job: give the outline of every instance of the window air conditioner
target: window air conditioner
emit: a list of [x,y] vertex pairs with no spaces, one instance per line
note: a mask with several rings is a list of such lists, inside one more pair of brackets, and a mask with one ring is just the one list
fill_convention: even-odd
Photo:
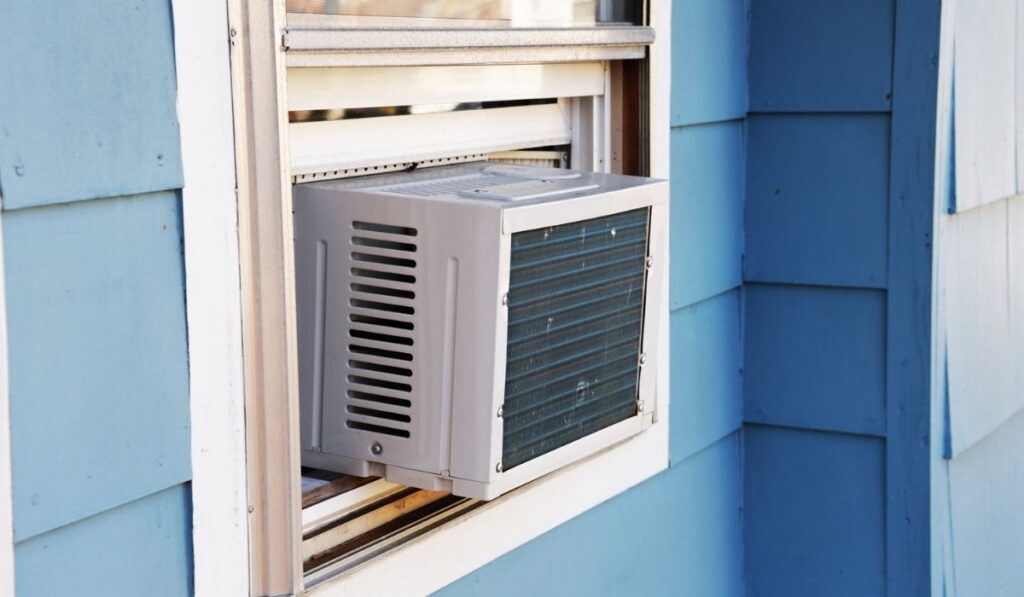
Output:
[[651,179],[480,162],[411,172],[296,185],[294,193],[303,465],[363,476],[382,476],[393,482],[487,500],[642,431],[653,423],[660,311],[666,264],[656,261],[663,253],[668,215],[666,182]]

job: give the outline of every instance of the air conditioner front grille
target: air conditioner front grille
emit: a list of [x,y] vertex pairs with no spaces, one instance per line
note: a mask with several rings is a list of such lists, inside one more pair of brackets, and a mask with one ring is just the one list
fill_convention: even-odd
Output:
[[505,393],[502,467],[507,470],[637,414],[638,389],[648,247],[649,209],[645,208],[599,218],[512,234]]
[[410,397],[414,389],[415,377],[411,364],[414,359],[412,333],[415,328],[415,288],[417,269],[415,237],[419,234],[415,228],[371,222],[355,221],[352,225],[349,278],[350,296],[348,322],[349,351],[346,399],[346,426],[351,429],[395,437],[409,438],[412,420]]

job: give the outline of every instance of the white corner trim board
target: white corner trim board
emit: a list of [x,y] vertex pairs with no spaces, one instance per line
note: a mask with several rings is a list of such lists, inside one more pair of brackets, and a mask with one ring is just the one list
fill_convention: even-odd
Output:
[[239,269],[233,121],[226,3],[173,0],[173,8],[178,97],[177,105],[185,186],[182,192],[187,308],[192,447],[193,538],[195,595],[201,596],[249,596],[249,551]]
[[8,350],[5,280],[2,222],[0,217],[0,595],[14,595],[15,586],[14,579],[14,563],[12,481],[10,431],[8,373]]

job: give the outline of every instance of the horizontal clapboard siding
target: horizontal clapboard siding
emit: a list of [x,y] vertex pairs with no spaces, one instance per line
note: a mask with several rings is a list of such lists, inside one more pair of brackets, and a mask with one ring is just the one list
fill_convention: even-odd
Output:
[[733,433],[644,483],[579,516],[442,589],[436,594],[446,597],[476,596],[483,594],[505,596],[532,595],[677,595],[744,596],[741,550],[742,532],[740,512],[741,470],[739,433]]
[[5,212],[3,217],[8,297],[10,392],[16,540],[21,540],[187,481],[190,477],[188,380],[179,198],[176,192],[127,197]]
[[53,4],[37,2],[0,2],[0,36],[5,46],[0,75],[4,90],[0,97],[0,180],[3,186],[3,208],[9,209],[107,197],[139,194],[180,188],[182,184],[179,132],[175,109],[176,90],[170,2],[163,0],[100,0],[83,3],[66,3],[57,10]]

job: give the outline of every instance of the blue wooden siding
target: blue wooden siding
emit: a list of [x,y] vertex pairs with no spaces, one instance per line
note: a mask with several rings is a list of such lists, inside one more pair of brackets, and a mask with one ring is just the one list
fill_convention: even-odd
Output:
[[741,119],[747,114],[747,0],[687,0],[673,2],[672,25],[673,44],[671,125],[678,126]]
[[996,0],[980,5],[957,3],[957,11],[946,14],[956,25],[943,30],[943,77],[938,96],[952,109],[941,118],[940,138],[946,140],[937,161],[945,169],[938,172],[954,210],[937,209],[937,324],[934,341],[939,371],[932,396],[933,424],[932,481],[934,583],[950,596],[1024,594],[1024,577],[1020,565],[1020,541],[1024,534],[1024,513],[1019,504],[1024,491],[1024,279],[1024,198],[1010,195],[1024,190],[1020,177],[1024,127],[1024,3],[1019,0]]
[[638,595],[744,596],[740,504],[740,453],[738,435],[734,433],[641,485],[584,514],[474,572],[437,593],[449,597],[486,595],[491,596],[554,595],[565,596]]
[[1024,327],[1019,322],[1024,320],[1024,232],[1024,197],[1006,198],[950,216],[941,216],[945,221],[941,243],[944,248],[943,291],[946,335],[949,421],[947,454],[952,456],[958,455],[996,430],[1024,407]]
[[170,3],[165,0],[115,0],[63,5],[56,12],[51,4],[0,0],[0,35],[6,50],[0,65],[0,171],[8,320],[16,579],[19,595],[183,595],[191,591],[190,445],[183,258],[179,192],[182,182],[175,104],[175,78]]
[[673,462],[680,462],[724,436],[738,429],[742,423],[742,369],[741,304],[739,288],[673,312],[671,318],[672,360],[670,394],[671,398],[670,419],[670,453]]
[[701,301],[740,285],[743,244],[744,156],[743,121],[727,121],[711,124],[676,127],[671,132],[673,172],[683,172],[687,175],[672,178],[671,229],[671,252],[670,305],[674,310]]
[[745,205],[744,314],[744,511],[747,590],[750,595],[837,595],[926,594],[929,578],[927,416],[920,416],[928,396],[929,326],[931,169],[934,163],[935,61],[938,45],[938,4],[907,0],[854,2],[803,0],[752,0],[746,201]]
[[755,281],[866,287],[885,287],[887,255],[887,211],[889,163],[889,117],[885,114],[763,114],[750,116],[748,128],[751,157],[747,171],[745,280]]
[[166,0],[109,0],[63,3],[57,12],[52,3],[0,0],[0,37],[4,45],[4,57],[0,64],[0,179],[5,209],[174,189],[182,185],[178,131],[175,109],[175,77],[170,2]]
[[1024,36],[1024,5],[1018,0],[990,0],[986,2],[960,2],[953,14],[956,42],[953,50],[954,108],[956,135],[956,181],[955,210],[961,211],[984,205],[1024,191],[1024,186],[1019,185],[1019,155],[1024,149],[1024,138],[1017,134],[1024,124],[1016,121],[1024,116],[1024,88],[1017,83],[1023,57],[1020,53],[1018,36]]
[[882,436],[885,431],[885,293],[877,290],[820,287],[752,284],[745,287],[746,302],[745,306],[744,405],[745,420],[757,423]]
[[895,0],[751,0],[750,61],[750,111],[765,112],[841,112],[888,111],[891,104]]
[[190,487],[186,485],[178,485],[133,502],[121,508],[104,512],[21,543],[16,552],[16,589],[19,596],[34,597],[102,597],[117,596],[178,597],[191,594],[192,576]]
[[1021,567],[1021,539],[1024,535],[1024,509],[1020,506],[1024,492],[1024,413],[1019,413],[1003,425],[956,458],[949,461],[945,471],[948,476],[946,501],[948,507],[937,519],[939,525],[948,525],[950,552],[955,559],[948,563],[946,594],[951,596],[992,595],[1024,595],[1024,571]]
[[21,540],[189,480],[189,417],[180,216],[177,192],[164,193],[84,202],[6,212],[3,220],[8,294],[10,390],[16,540]]
[[755,426],[744,429],[744,523],[748,595],[766,595],[854,597],[885,594],[885,516],[880,506],[885,500],[884,476],[878,474],[885,461],[885,443],[881,438]]

